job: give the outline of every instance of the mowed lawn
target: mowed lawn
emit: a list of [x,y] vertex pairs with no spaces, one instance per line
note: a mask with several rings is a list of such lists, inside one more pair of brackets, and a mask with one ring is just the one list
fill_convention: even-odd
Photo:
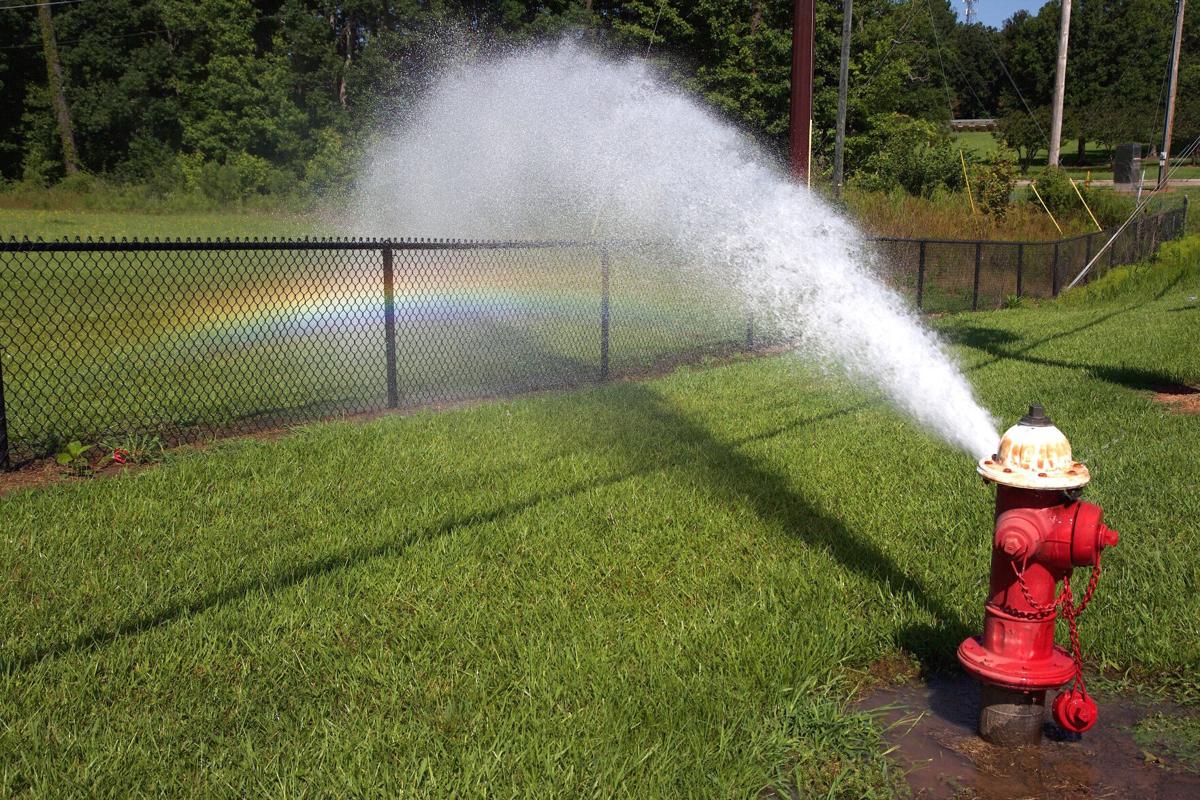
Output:
[[9,208],[0,207],[0,240],[29,238],[49,241],[79,237],[132,238],[198,238],[326,236],[335,235],[335,229],[315,217],[257,212],[232,212],[150,213],[55,209]]
[[[871,664],[902,652],[929,669],[954,669],[954,647],[980,626],[988,569],[993,490],[979,482],[971,461],[900,418],[876,399],[783,356],[685,369],[657,380],[491,403],[456,411],[307,426],[275,441],[236,440],[172,455],[164,465],[114,479],[72,482],[0,498],[0,796],[57,796],[752,797],[766,787],[798,787],[799,796],[891,796],[904,790],[871,721],[848,706]],[[1156,403],[1149,389],[1171,382],[1200,383],[1200,270],[1177,269],[1163,277],[1134,274],[1117,299],[937,319],[986,404],[1008,425],[1033,401],[1043,402],[1094,472],[1088,492],[1122,534],[1080,628],[1089,665],[1188,702],[1200,698],[1200,559],[1195,546],[1200,422]]]

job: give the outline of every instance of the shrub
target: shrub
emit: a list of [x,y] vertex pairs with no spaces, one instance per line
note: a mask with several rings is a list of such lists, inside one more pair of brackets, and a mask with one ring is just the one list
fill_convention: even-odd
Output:
[[[1036,187],[1046,205],[1059,221],[1070,218],[1085,220],[1090,227],[1092,220],[1080,199],[1081,195],[1100,225],[1106,227],[1118,225],[1125,221],[1135,208],[1134,198],[1106,190],[1086,189],[1077,182],[1078,194],[1066,172],[1057,168],[1049,168],[1035,180]],[[1031,203],[1039,206],[1037,198],[1031,190],[1027,199]]]
[[1037,194],[1031,191],[1028,198],[1030,202],[1040,205],[1038,199],[1039,194],[1042,202],[1056,217],[1077,213],[1086,213],[1074,189],[1066,172],[1058,168],[1048,168],[1034,180],[1034,184],[1037,190]]
[[1015,185],[1015,174],[1012,163],[1003,159],[997,159],[992,165],[977,165],[975,171],[974,189],[980,206],[984,212],[1002,220],[1007,214],[1013,189]]
[[871,152],[856,181],[866,190],[889,191],[899,187],[909,194],[924,197],[931,197],[940,189],[956,191],[962,188],[963,182],[958,153],[954,150],[949,135],[943,128],[925,120],[914,119],[901,114],[877,115],[871,119]]

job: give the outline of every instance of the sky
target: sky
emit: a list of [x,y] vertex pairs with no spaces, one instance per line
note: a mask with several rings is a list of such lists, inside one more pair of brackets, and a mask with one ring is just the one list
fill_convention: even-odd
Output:
[[[1024,9],[1034,13],[1044,4],[1046,0],[976,0],[976,9],[979,21],[985,24],[999,29],[1005,20],[1012,16],[1017,10]],[[965,9],[963,0],[951,0],[952,5],[961,19]]]

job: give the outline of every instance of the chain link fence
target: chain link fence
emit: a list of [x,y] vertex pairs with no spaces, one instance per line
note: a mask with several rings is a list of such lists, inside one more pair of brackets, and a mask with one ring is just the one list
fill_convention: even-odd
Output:
[[575,386],[752,348],[760,342],[735,296],[654,246],[623,247],[571,242],[303,241],[135,242],[0,242],[0,464],[9,466],[54,453],[72,439],[120,447],[132,437],[156,437],[163,445],[275,428],[298,422]]
[[[156,437],[164,445],[333,417],[570,387],[781,343],[779,335],[757,323],[719,277],[691,269],[666,248],[598,243],[358,240],[10,242],[0,242],[0,469],[55,453],[71,439],[123,447],[134,437]],[[1049,243],[876,240],[888,277],[927,311],[996,308],[1009,296],[1055,296],[1108,239],[1095,234]],[[1184,213],[1178,209],[1142,219],[1121,234],[1092,277],[1113,265],[1140,260],[1183,231]]]
[[[1085,283],[1097,279],[1114,266],[1136,263],[1153,255],[1162,243],[1184,236],[1188,205],[1182,206],[1150,215],[1140,216],[1119,232],[1116,228],[1050,242],[1025,242],[884,238],[872,240],[891,283],[908,295],[918,308],[930,314],[1001,308],[1013,298],[1054,298],[1099,254],[1099,259],[1085,278]],[[1113,244],[1101,253],[1111,238]]]

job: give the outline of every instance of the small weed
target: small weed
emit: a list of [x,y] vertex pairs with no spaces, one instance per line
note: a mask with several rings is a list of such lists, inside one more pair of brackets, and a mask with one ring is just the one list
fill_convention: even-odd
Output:
[[84,477],[92,474],[92,468],[86,455],[95,445],[84,445],[76,439],[67,443],[63,447],[55,456],[55,461],[61,466],[65,467],[70,474],[79,477]]
[[144,464],[160,462],[164,459],[164,447],[160,438],[156,435],[140,433],[130,433],[114,439],[106,440],[101,443],[101,449],[106,452],[106,459],[112,463],[123,464]]

